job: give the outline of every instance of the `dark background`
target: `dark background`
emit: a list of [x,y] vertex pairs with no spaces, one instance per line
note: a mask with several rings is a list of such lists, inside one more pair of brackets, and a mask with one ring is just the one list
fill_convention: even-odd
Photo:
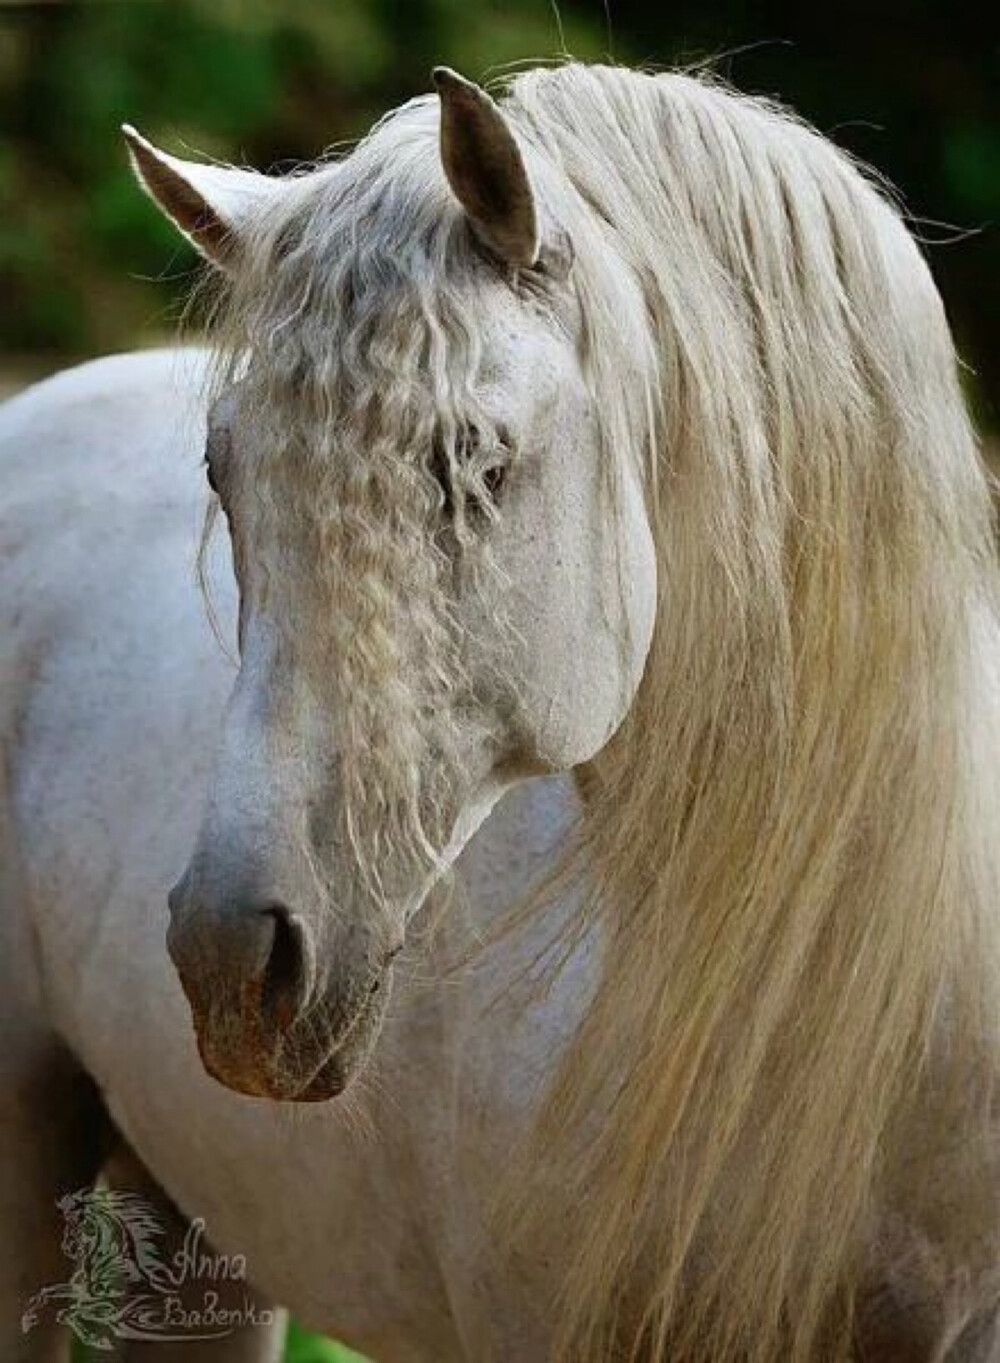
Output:
[[172,150],[198,150],[268,168],[312,157],[331,143],[359,136],[383,110],[429,88],[429,67],[443,60],[478,78],[507,63],[560,53],[657,65],[708,60],[738,87],[779,97],[896,183],[924,238],[965,359],[976,375],[969,384],[981,421],[1000,425],[1000,119],[1000,23],[994,6],[936,0],[811,5],[785,0],[561,0],[558,16],[550,0],[101,0],[36,3],[0,2],[0,348],[10,366],[44,370],[72,358],[128,347],[169,334],[190,279],[194,259],[131,184],[116,127],[125,118]]

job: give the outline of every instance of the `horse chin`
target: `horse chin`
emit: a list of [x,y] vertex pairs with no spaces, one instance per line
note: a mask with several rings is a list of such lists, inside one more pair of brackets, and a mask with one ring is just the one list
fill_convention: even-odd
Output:
[[350,1083],[353,1074],[345,1072],[345,1066],[340,1056],[335,1053],[324,1064],[306,1086],[292,1095],[291,1101],[302,1103],[311,1103],[327,1101],[340,1095]]
[[293,1090],[282,1095],[287,1102],[312,1103],[327,1101],[342,1094],[364,1069],[380,1033],[385,1009],[384,1001],[371,998],[346,1036],[311,1075],[305,1083],[301,1084],[301,1075]]
[[308,1028],[308,1040],[299,1041],[294,1031],[270,1046],[262,1045],[258,1039],[251,1046],[216,1045],[210,1031],[203,1031],[196,1020],[196,1035],[200,1057],[207,1072],[220,1084],[242,1095],[281,1102],[314,1103],[331,1100],[344,1092],[363,1070],[380,1033],[389,990],[385,987],[378,996],[371,996],[345,1032],[324,1047],[315,1039],[326,1030],[314,1023]]

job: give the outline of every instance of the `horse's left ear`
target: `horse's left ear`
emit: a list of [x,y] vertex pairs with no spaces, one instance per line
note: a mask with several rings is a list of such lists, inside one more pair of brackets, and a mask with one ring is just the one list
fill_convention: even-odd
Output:
[[252,216],[283,191],[282,180],[240,169],[186,161],[160,151],[128,124],[122,126],[133,169],[142,187],[166,215],[209,261],[222,268],[230,268],[238,255],[241,233]]
[[443,167],[450,186],[477,234],[494,254],[516,268],[543,268],[552,274],[563,252],[547,249],[541,237],[538,208],[520,147],[498,104],[482,89],[447,67],[437,67],[432,74],[441,102],[440,144]]

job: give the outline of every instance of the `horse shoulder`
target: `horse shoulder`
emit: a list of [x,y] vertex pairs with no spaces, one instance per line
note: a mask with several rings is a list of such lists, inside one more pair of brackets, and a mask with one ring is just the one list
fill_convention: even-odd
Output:
[[[4,839],[10,843],[19,882],[4,893],[3,917],[28,912],[47,969],[75,980],[114,896],[109,892],[126,878],[133,912],[152,912],[182,855],[170,836],[188,836],[182,810],[199,800],[181,795],[182,817],[176,817],[177,791],[196,788],[197,754],[209,744],[231,679],[231,670],[211,631],[193,574],[205,494],[201,470],[204,358],[197,352],[155,351],[98,360],[36,386],[0,408],[0,748],[3,754]],[[219,544],[223,618],[233,618],[224,544]]]

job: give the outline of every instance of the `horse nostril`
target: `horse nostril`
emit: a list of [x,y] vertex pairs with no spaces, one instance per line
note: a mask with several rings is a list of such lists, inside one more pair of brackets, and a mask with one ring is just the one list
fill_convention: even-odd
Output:
[[305,954],[302,928],[287,910],[279,904],[264,911],[273,921],[273,940],[262,984],[261,1007],[265,1016],[283,1030],[289,1027],[301,1011],[306,999],[307,987]]

